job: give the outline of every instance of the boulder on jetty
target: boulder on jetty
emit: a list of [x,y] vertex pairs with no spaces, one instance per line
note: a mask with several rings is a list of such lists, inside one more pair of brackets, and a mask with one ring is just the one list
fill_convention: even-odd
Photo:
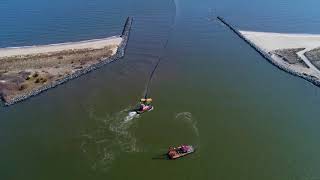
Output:
[[230,29],[246,42],[259,53],[267,60],[279,68],[287,72],[292,74],[303,78],[309,81],[318,86],[320,86],[320,35],[314,34],[299,34],[281,33],[265,32],[243,31],[237,29],[232,25],[226,21],[221,17],[217,17],[218,21],[219,20]]
[[4,48],[0,49],[0,97],[5,105],[10,105],[38,94],[46,90],[87,73],[100,67],[110,62],[118,59],[124,56],[124,53],[132,23],[132,18],[128,17],[121,35],[105,38],[88,40],[84,41],[45,45],[8,48]]

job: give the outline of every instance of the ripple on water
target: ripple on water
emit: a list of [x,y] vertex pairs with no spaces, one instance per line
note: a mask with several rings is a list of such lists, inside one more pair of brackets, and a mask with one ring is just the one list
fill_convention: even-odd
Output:
[[193,131],[196,136],[199,136],[199,131],[197,126],[197,122],[195,118],[192,117],[192,113],[188,112],[179,112],[181,113],[177,113],[175,117],[176,120],[179,121],[186,123],[192,127]]
[[111,166],[114,160],[116,159],[120,152],[140,152],[135,135],[130,131],[130,127],[135,123],[134,119],[139,116],[128,117],[128,111],[132,108],[130,107],[113,114],[107,114],[103,116],[98,116],[94,113],[93,108],[89,110],[89,116],[90,120],[96,121],[96,125],[81,136],[81,143],[80,147],[82,151],[86,156],[90,162],[92,170],[98,170],[107,171]]

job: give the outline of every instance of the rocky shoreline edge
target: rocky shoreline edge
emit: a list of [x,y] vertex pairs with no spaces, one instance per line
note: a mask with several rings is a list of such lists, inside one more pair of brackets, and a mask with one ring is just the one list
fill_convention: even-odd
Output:
[[257,46],[244,36],[233,26],[229,23],[225,21],[223,17],[218,16],[217,19],[225,25],[232,31],[242,39],[248,44],[264,58],[269,62],[278,68],[282,70],[295,76],[301,77],[302,78],[306,80],[319,87],[320,87],[320,81],[317,77],[310,75],[306,74],[305,72],[301,72],[291,68],[289,64],[284,64],[280,63],[273,58],[272,59],[271,54],[267,53],[263,50]]
[[84,69],[79,70],[63,78],[56,81],[50,83],[37,89],[30,91],[24,94],[18,96],[14,98],[9,101],[4,101],[4,99],[1,99],[1,104],[4,106],[9,106],[25,100],[29,98],[37,95],[45,91],[67,82],[68,81],[76,78],[100,68],[106,64],[110,63],[119,59],[123,58],[125,54],[125,50],[128,42],[131,28],[133,22],[133,18],[129,16],[126,20],[121,36],[123,39],[120,45],[117,50],[116,54],[108,58],[104,59],[100,62],[96,64],[94,64]]

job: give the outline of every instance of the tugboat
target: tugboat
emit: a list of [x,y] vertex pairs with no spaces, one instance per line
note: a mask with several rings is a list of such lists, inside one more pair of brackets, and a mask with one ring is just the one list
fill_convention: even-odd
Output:
[[144,98],[140,100],[140,103],[138,107],[129,111],[128,115],[125,119],[126,121],[131,120],[136,117],[139,117],[139,115],[144,113],[147,112],[151,111],[155,108],[151,105],[152,100],[151,98],[145,99]]
[[172,160],[177,159],[190,154],[194,152],[195,152],[195,150],[193,146],[191,145],[182,145],[180,146],[171,148],[170,147],[168,152],[167,154],[168,158]]
[[142,113],[151,111],[155,108],[151,105],[141,105],[141,108],[137,109],[135,112],[138,114],[142,114]]
[[140,104],[138,108],[134,110],[137,114],[142,114],[142,113],[151,111],[155,108],[151,105],[152,99],[150,98],[143,98],[140,100]]

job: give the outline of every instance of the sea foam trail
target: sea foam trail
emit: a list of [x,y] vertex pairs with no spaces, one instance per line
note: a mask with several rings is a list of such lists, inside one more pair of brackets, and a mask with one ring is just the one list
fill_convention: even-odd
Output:
[[113,161],[116,159],[120,152],[140,152],[135,135],[130,131],[130,127],[134,124],[133,118],[128,118],[128,112],[131,108],[130,107],[113,114],[106,114],[102,116],[97,116],[94,112],[93,108],[89,109],[88,113],[90,120],[95,121],[96,125],[81,136],[81,143],[80,147],[82,151],[86,156],[90,162],[92,169],[97,170],[107,171],[111,166]]
[[197,121],[192,117],[192,113],[188,112],[179,112],[181,113],[177,113],[175,117],[176,120],[181,121],[182,121],[188,124],[192,127],[193,131],[197,137],[198,135],[199,137],[199,131],[197,125]]
[[124,122],[128,122],[134,119],[135,118],[139,118],[140,115],[135,112],[129,112],[127,116],[124,118]]

